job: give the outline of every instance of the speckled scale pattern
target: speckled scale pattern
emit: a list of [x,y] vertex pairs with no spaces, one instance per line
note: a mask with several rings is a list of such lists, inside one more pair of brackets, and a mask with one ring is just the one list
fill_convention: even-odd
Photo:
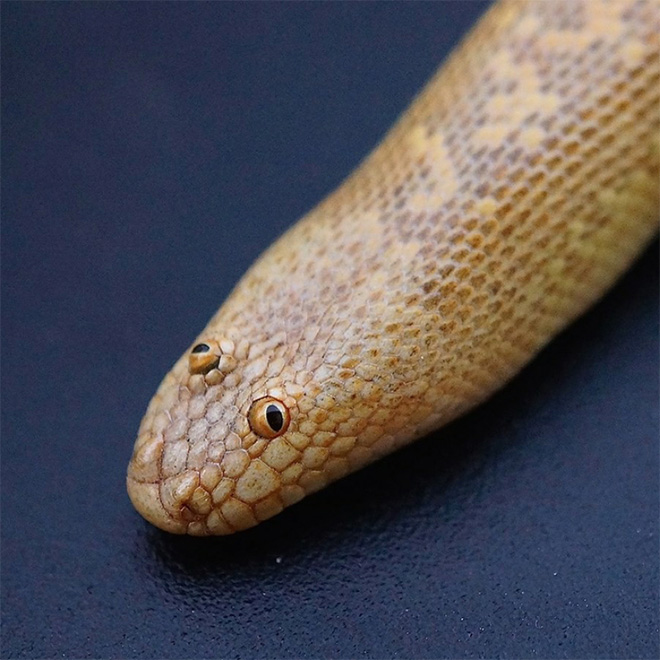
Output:
[[[503,2],[493,7],[439,71],[377,149],[343,185],[276,242],[251,268],[195,341],[216,341],[221,354],[217,367],[206,374],[191,373],[187,351],[159,387],[142,422],[128,473],[128,490],[134,504],[146,519],[168,531],[195,535],[226,534],[251,527],[341,477],[450,421],[500,388],[558,332],[605,292],[657,231],[660,142],[660,3],[650,0]],[[292,422],[284,435],[270,440],[254,435],[246,418],[252,402],[269,394],[289,407]]]

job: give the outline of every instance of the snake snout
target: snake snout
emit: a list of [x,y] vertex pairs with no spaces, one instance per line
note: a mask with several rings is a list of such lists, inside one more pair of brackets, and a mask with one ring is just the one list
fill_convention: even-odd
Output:
[[184,534],[187,530],[187,523],[170,515],[163,505],[160,495],[160,484],[156,483],[140,482],[130,476],[127,477],[127,488],[129,496],[135,508],[146,520],[162,530],[173,533]]

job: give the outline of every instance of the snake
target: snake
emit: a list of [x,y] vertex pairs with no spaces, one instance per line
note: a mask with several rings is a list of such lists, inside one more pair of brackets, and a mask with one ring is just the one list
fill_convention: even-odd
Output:
[[371,154],[330,194],[270,246],[246,272],[223,304],[162,381],[141,422],[127,473],[127,490],[134,507],[147,521],[167,532],[197,536],[226,535],[252,527],[333,482],[450,422],[498,391],[559,332],[603,296],[658,232],[660,190],[660,4],[655,0],[503,0],[489,7]]

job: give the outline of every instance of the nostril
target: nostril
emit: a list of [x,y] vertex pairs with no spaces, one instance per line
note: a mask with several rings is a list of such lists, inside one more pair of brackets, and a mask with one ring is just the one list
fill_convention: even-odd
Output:
[[197,344],[192,350],[192,353],[197,354],[202,353],[206,353],[210,351],[210,349],[209,345],[204,343],[199,343],[201,344]]

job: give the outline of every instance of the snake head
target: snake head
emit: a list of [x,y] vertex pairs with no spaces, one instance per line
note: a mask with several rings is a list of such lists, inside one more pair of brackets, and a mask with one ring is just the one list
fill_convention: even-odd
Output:
[[208,330],[219,326],[213,320],[163,380],[143,419],[128,470],[127,485],[130,498],[143,517],[165,531],[198,535],[224,535],[252,527],[333,481],[390,452],[424,430],[416,424],[429,418],[431,405],[422,398],[427,387],[426,379],[398,379],[390,354],[388,370],[374,363],[378,356],[367,354],[364,345],[343,326],[336,332],[308,324],[298,333],[279,331],[270,336],[261,335],[249,342],[233,326],[221,333]]
[[233,331],[222,335],[205,334],[184,354],[164,380],[153,398],[140,428],[128,472],[127,484],[129,495],[136,509],[149,521],[166,531],[201,535],[226,534],[253,526],[260,520],[271,516],[304,494],[300,488],[290,485],[293,475],[285,470],[301,453],[281,437],[289,430],[292,416],[304,387],[282,378],[283,360],[275,357],[287,349],[282,338],[255,346],[239,339],[239,332]]
[[[375,415],[382,390],[356,373],[355,369],[329,363],[326,341],[318,342],[313,329],[291,342],[283,331],[250,343],[236,330],[231,328],[221,334],[206,331],[192,345],[164,379],[149,406],[139,430],[127,476],[128,493],[136,509],[149,521],[165,531],[198,535],[222,535],[249,528],[376,457],[367,444],[388,438],[382,427],[383,411]],[[356,448],[359,433],[365,445]]]

